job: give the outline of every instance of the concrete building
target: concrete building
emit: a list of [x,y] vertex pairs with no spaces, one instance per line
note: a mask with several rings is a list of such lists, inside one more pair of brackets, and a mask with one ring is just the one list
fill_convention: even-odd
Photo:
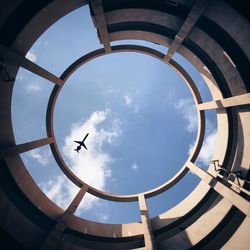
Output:
[[[250,62],[250,40],[249,11],[247,1],[223,0],[90,0],[0,0],[0,7],[0,174],[0,249],[159,249],[250,249],[250,205],[249,201],[250,153]],[[52,119],[55,102],[61,86],[67,78],[80,65],[105,53],[114,53],[121,51],[137,51],[151,55],[174,67],[189,85],[196,100],[196,105],[199,115],[199,127],[195,147],[190,157],[175,177],[156,189],[136,195],[118,196],[99,191],[89,186],[72,173],[62,159],[54,138]],[[86,4],[90,5],[91,15],[103,48],[82,57],[68,68],[61,77],[57,76],[25,58],[26,53],[43,32],[56,21],[68,13]],[[54,83],[55,87],[51,95],[47,110],[47,138],[17,145],[13,133],[11,115],[11,98],[16,75],[20,66]],[[49,144],[56,160],[61,169],[79,189],[79,193],[65,211],[48,199],[29,174],[19,154]],[[128,224],[102,224],[81,219],[73,214],[86,192],[108,200],[123,202],[138,201],[141,214],[141,221]],[[170,188],[181,179],[190,170],[202,180],[189,196],[176,206],[154,218],[149,217],[146,200]],[[218,128],[218,135],[213,160],[206,172],[194,163],[202,146],[205,128],[204,110],[216,109]],[[199,71],[211,92],[213,101],[202,103],[198,90],[190,77],[183,68],[171,59],[176,51],[192,63]],[[146,40],[166,46],[166,54],[145,47],[132,45],[111,46],[111,42],[124,39]]]

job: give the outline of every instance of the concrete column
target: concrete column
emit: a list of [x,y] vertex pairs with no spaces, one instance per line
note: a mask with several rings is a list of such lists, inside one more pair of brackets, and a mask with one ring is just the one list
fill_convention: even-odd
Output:
[[0,44],[0,58],[2,58],[4,63],[11,63],[15,65],[20,66],[39,76],[48,80],[58,85],[60,85],[64,82],[62,80],[53,74],[24,57],[11,50],[4,46]]
[[43,244],[40,249],[41,250],[54,250],[56,249],[59,242],[61,238],[66,227],[66,225],[64,223],[60,222],[58,222],[49,234],[45,240]]
[[41,250],[55,250],[57,247],[59,242],[62,237],[64,231],[67,225],[67,219],[64,217],[74,214],[76,210],[84,196],[88,189],[88,185],[84,185],[79,191],[69,206],[58,220],[57,224],[55,226],[49,234],[42,245],[40,249]]
[[153,250],[156,249],[155,246],[153,232],[151,225],[150,219],[146,202],[145,197],[142,193],[138,197],[139,204],[141,216],[142,225],[143,227],[144,233],[145,249],[149,250]]
[[207,0],[197,0],[184,22],[181,28],[175,37],[175,38],[172,42],[164,58],[164,61],[169,62],[173,55],[179,48],[184,39],[186,38],[200,17],[204,12],[209,5],[209,1]]
[[101,42],[103,45],[106,52],[111,52],[110,40],[107,27],[107,23],[105,17],[103,7],[102,0],[91,0],[90,3],[92,7],[94,15],[94,17],[93,21],[96,28],[98,29],[100,37]]
[[250,202],[245,199],[231,189],[230,187],[226,186],[219,181],[214,177],[216,177],[202,169],[190,161],[187,165],[187,166],[191,171],[191,172],[195,174],[203,181],[211,187],[218,193],[227,200],[233,205],[243,212],[243,213],[249,217],[250,217]]
[[244,105],[250,104],[250,93],[246,93],[246,94],[239,95],[223,99],[199,104],[198,106],[199,110],[206,110],[220,108],[225,108]]
[[53,137],[50,137],[46,138],[30,142],[13,146],[1,149],[0,152],[0,159],[6,158],[11,156],[26,152],[34,149],[48,144],[52,144],[54,142],[54,138]]

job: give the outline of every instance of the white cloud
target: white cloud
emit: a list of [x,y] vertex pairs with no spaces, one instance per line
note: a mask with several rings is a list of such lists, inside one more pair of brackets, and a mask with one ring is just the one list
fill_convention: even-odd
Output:
[[187,122],[187,126],[185,127],[188,132],[191,133],[195,132],[197,128],[197,114],[196,109],[194,103],[192,99],[181,99],[181,100],[174,104],[174,108],[180,112],[183,117],[183,119]]
[[105,223],[108,221],[109,217],[107,214],[104,214],[100,216],[100,222]]
[[[108,153],[104,152],[103,147],[105,143],[111,144],[115,143],[117,137],[121,136],[120,122],[116,119],[111,120],[111,125],[108,130],[100,128],[100,124],[107,120],[111,110],[106,110],[104,111],[97,111],[91,114],[91,115],[87,121],[74,124],[69,134],[65,139],[62,150],[68,165],[70,168],[77,176],[88,184],[98,189],[103,190],[106,184],[107,178],[111,177],[112,173],[111,169],[109,168],[109,164],[115,160]],[[46,194],[59,205],[65,209],[73,199],[79,189],[76,187],[63,175],[49,181],[48,183],[41,185]],[[78,209],[81,210],[86,210],[91,208],[98,203],[98,198],[88,194],[86,194]],[[89,150],[82,149],[78,154],[73,150],[76,146],[73,140],[80,140],[84,137],[86,133],[90,133],[85,142],[85,143]]]
[[125,102],[126,106],[130,107],[133,101],[132,97],[128,95],[125,94],[124,97]]
[[65,209],[68,207],[79,190],[79,188],[72,183],[65,175],[59,175],[58,177],[52,178],[47,182],[46,183],[44,182],[39,184],[40,187],[46,195],[58,205]]
[[29,152],[28,151],[28,156],[32,158],[37,160],[40,164],[44,166],[48,164],[50,159],[51,154],[49,150],[48,150],[35,149],[33,150]]
[[34,93],[39,92],[41,91],[41,87],[36,83],[31,83],[25,86],[25,91],[27,94],[31,94]]
[[[206,136],[203,143],[202,148],[196,161],[199,164],[203,164],[206,166],[211,162],[214,152],[215,146],[215,142],[217,134],[215,130],[214,130]],[[193,146],[190,145],[189,154],[191,153]]]
[[135,161],[130,167],[131,169],[135,170],[135,171],[139,169],[139,167]]
[[210,163],[212,159],[214,152],[215,146],[215,142],[217,133],[214,131],[211,133],[206,137],[202,147],[201,151],[197,160],[197,161],[202,163],[206,165]]
[[44,39],[40,39],[42,38],[38,39],[34,45],[37,47],[42,47],[40,46],[46,47],[48,44],[48,40]]
[[28,51],[27,55],[26,53],[26,58],[31,61],[34,62],[38,61],[37,60],[37,57],[35,53],[31,51]]

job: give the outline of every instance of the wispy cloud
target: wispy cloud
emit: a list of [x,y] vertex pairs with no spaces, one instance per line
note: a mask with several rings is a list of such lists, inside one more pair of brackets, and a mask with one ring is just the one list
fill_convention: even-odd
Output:
[[95,211],[95,213],[96,217],[100,220],[98,221],[102,223],[107,223],[107,222],[109,219],[109,210],[108,206],[107,201],[103,202],[102,203],[102,209],[99,209]]
[[19,72],[17,78],[19,80],[24,80],[25,78],[24,74],[23,74]]
[[181,99],[176,103],[174,104],[174,108],[180,112],[186,122],[186,126],[185,129],[190,133],[192,133],[196,131],[197,127],[197,116],[196,109],[194,103],[192,99]]
[[134,113],[138,114],[136,113],[138,113],[140,109],[138,105],[135,105],[134,108]]
[[125,93],[124,98],[126,106],[130,107],[133,101],[132,97],[126,94]]
[[[140,109],[139,105],[134,102],[134,99],[132,95],[128,94],[124,94],[123,97],[125,104],[127,107],[132,108],[132,109],[136,115],[138,113]],[[136,92],[135,94],[137,94]]]
[[139,169],[139,165],[135,162],[129,167],[134,170],[135,170],[135,171]]
[[[205,138],[203,143],[202,148],[196,161],[198,164],[207,166],[211,161],[214,153],[215,145],[216,138],[217,134],[215,130],[214,130],[208,134]],[[190,145],[189,150],[189,154],[191,153],[193,146],[194,145]]]
[[166,92],[165,95],[165,96],[162,101],[163,101],[163,105],[167,106],[168,107],[172,107],[172,105],[175,99],[175,95],[176,95],[174,90],[170,90]]
[[45,47],[43,48],[47,47],[49,43],[47,39],[43,38],[39,38],[35,43],[33,49],[34,47],[36,48]]
[[[115,143],[117,137],[119,137],[122,133],[119,120],[115,119],[111,119],[111,125],[107,131],[99,126],[108,119],[111,111],[109,109],[104,111],[97,111],[91,114],[91,116],[84,122],[80,122],[73,125],[69,134],[65,139],[62,151],[69,167],[76,175],[88,184],[101,190],[105,189],[107,178],[111,177],[112,173],[111,169],[109,168],[109,164],[115,160],[107,153],[103,149],[105,143],[111,144]],[[72,184],[63,174],[55,179],[51,179],[48,183],[41,185],[46,194],[59,205],[64,208],[66,208],[72,200],[79,189]],[[78,209],[79,210],[86,210],[91,208],[98,203],[98,198],[90,195],[86,194]],[[84,137],[85,133],[90,133],[85,143],[89,150],[81,150],[78,155],[73,149],[76,147],[74,140],[80,140]]]
[[27,55],[26,53],[26,58],[33,62],[36,62],[37,61],[37,57],[35,53],[32,51],[28,51]]
[[25,85],[25,92],[28,94],[36,93],[41,91],[41,89],[40,85],[39,85],[36,83],[32,83]]
[[48,164],[50,160],[51,154],[49,150],[35,149],[33,150],[29,152],[28,152],[27,156],[28,156],[36,160],[42,165],[44,166]]
[[40,39],[36,41],[38,42],[35,43],[35,46],[39,47],[44,46],[45,48],[48,44],[48,40],[44,39]]
[[[40,187],[46,195],[58,205],[63,208],[66,209],[72,201],[76,195],[79,190],[79,188],[72,183],[65,175],[60,175],[56,177],[52,177],[49,181],[40,183],[39,184]],[[85,201],[85,206],[87,207],[91,207],[91,203],[93,203],[93,199],[96,198],[87,194],[86,194],[83,200]]]
[[99,219],[100,217],[100,222],[105,223],[109,220],[109,216],[107,214],[104,214],[100,215]]

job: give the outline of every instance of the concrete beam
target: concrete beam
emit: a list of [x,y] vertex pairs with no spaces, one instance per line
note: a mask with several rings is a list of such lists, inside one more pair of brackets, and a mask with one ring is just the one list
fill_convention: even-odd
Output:
[[110,40],[107,27],[107,23],[105,17],[103,7],[102,0],[90,0],[90,4],[91,4],[94,15],[94,17],[93,21],[95,26],[98,30],[100,37],[100,41],[103,45],[106,53],[112,52],[111,51]]
[[43,68],[33,62],[11,50],[8,48],[0,44],[0,55],[2,63],[10,63],[15,65],[20,66],[41,77],[50,81],[57,85],[61,85],[63,82],[62,80],[53,74],[49,72]]
[[169,62],[173,55],[179,48],[181,45],[183,41],[188,35],[200,17],[204,12],[209,5],[209,1],[207,0],[197,0],[184,22],[181,28],[177,34],[176,34],[175,38],[172,42],[168,50],[166,56],[165,54],[164,60],[165,62]]
[[54,142],[54,138],[53,137],[49,137],[47,138],[46,138],[30,142],[17,145],[11,146],[6,148],[2,148],[0,151],[0,159],[3,159],[8,157],[26,152],[45,145],[51,144]]
[[145,249],[149,250],[153,250],[156,249],[155,246],[153,232],[151,225],[149,214],[148,215],[148,210],[145,197],[142,193],[138,197],[139,204],[141,217],[142,224],[144,232]]
[[76,210],[84,196],[88,189],[88,185],[84,185],[79,191],[69,206],[58,220],[58,222],[53,229],[48,235],[47,237],[40,248],[40,250],[53,250],[57,249],[57,247],[65,229],[67,225],[67,218],[64,217],[66,217],[74,214]]
[[86,185],[84,185],[79,191],[69,206],[65,211],[63,215],[63,216],[68,215],[73,215],[75,212],[77,208],[82,200],[88,189],[88,186]]
[[250,103],[250,93],[245,93],[247,94],[244,94],[227,98],[219,100],[213,101],[208,102],[199,104],[198,107],[199,110],[205,110],[221,108],[225,108],[244,105],[249,105]]
[[224,184],[217,180],[216,177],[209,173],[204,170],[193,163],[189,162],[187,165],[191,172],[195,174],[204,182],[211,187],[218,193],[227,200],[233,205],[243,212],[243,213],[249,217],[250,217],[250,202],[245,199],[238,194],[229,187],[224,185]]

